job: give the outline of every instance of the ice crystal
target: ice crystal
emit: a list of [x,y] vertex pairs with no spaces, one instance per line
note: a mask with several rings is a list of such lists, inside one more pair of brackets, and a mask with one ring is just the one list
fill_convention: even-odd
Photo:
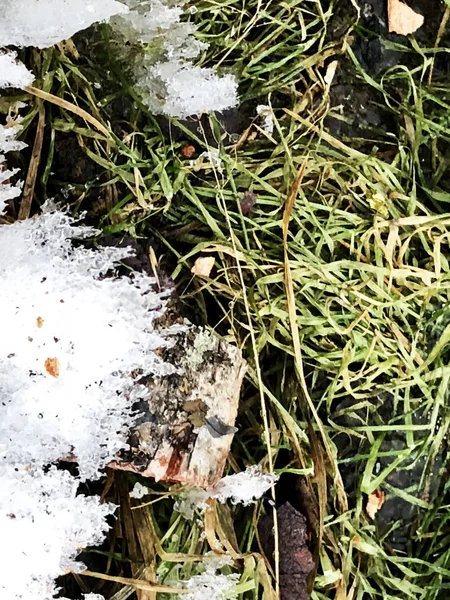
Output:
[[178,498],[173,509],[182,514],[187,520],[192,520],[196,511],[203,512],[207,507],[207,502],[208,498],[214,498],[223,503],[230,499],[233,504],[242,504],[246,506],[257,500],[275,484],[278,478],[275,474],[262,473],[260,466],[247,467],[246,471],[222,478],[215,486],[207,490],[193,488],[182,493]]
[[179,513],[187,520],[192,520],[197,512],[203,513],[207,507],[207,501],[210,496],[209,492],[205,490],[197,488],[192,488],[192,489],[182,492],[178,497],[174,504],[174,510]]
[[129,494],[131,498],[137,499],[141,499],[146,495],[150,492],[149,491],[147,487],[138,482],[136,482],[132,490]]
[[185,584],[185,588],[191,592],[184,595],[185,600],[212,600],[210,599],[220,600],[226,598],[230,600],[238,596],[234,591],[239,579],[239,575],[235,573],[227,574],[217,573],[217,566],[214,562],[208,563],[207,560],[205,572],[192,576]]
[[260,497],[275,484],[278,478],[277,476],[269,473],[262,473],[260,466],[251,466],[246,469],[246,471],[222,478],[214,488],[213,497],[217,499],[221,502],[225,502],[228,498],[235,504],[240,503],[244,505],[248,505]]
[[211,69],[203,68],[175,60],[165,62],[162,62],[149,69],[147,73],[141,75],[137,82],[138,87],[150,90],[150,86],[158,81],[163,90],[160,98],[149,94],[146,99],[150,109],[154,112],[167,114],[174,117],[185,118],[191,115],[198,115],[215,110],[220,112],[236,105],[237,86],[234,76],[227,74],[220,77]]

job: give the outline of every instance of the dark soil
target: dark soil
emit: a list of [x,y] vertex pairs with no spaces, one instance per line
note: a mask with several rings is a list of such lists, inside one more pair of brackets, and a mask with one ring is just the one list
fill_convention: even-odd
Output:
[[[396,133],[395,117],[386,105],[383,95],[361,78],[356,78],[353,66],[348,59],[342,61],[330,91],[331,104],[346,121],[330,117],[325,120],[331,134],[341,139],[350,138],[370,138],[381,142],[386,139],[386,133]],[[390,69],[403,65],[411,69],[420,65],[420,58],[416,52],[411,52],[409,43],[406,37],[388,33],[387,1],[383,0],[359,0],[361,13],[360,20],[354,31],[352,49],[362,69],[378,82],[382,75]],[[421,47],[433,47],[445,7],[444,4],[437,0],[415,0],[407,2],[416,12],[425,15],[424,25],[415,33],[415,38]],[[440,81],[450,78],[450,59],[440,57],[435,66],[434,77]],[[342,26],[343,17],[336,20],[335,28],[338,32]],[[448,34],[441,42],[441,47],[449,46]],[[392,47],[392,43],[403,47],[404,51]]]

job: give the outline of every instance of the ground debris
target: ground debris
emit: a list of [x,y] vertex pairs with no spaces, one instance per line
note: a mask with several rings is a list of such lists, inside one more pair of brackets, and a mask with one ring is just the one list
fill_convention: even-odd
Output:
[[[306,600],[310,598],[308,591],[307,578],[314,567],[313,558],[307,545],[308,537],[306,518],[287,501],[277,511],[280,560],[279,558],[280,586],[280,600]],[[267,557],[272,563],[274,548],[273,518],[270,514],[260,520],[259,533],[262,546]]]

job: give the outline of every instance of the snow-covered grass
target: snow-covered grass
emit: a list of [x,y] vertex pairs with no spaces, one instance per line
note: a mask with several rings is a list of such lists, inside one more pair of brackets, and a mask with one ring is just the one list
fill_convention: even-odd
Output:
[[11,122],[6,126],[0,125],[0,215],[4,212],[7,202],[20,196],[22,188],[20,183],[11,184],[11,178],[18,174],[19,169],[9,169],[7,163],[6,156],[9,152],[21,150],[26,147],[26,144],[17,140],[16,137],[21,126],[16,122]]
[[[28,57],[27,67],[42,81],[41,65],[52,64],[45,83],[51,92],[87,110],[107,128],[111,120],[116,138],[109,139],[57,106],[46,111],[46,136],[36,196],[40,200],[67,180],[67,200],[75,212],[85,209],[109,233],[123,232],[155,240],[154,265],[160,261],[173,276],[186,311],[239,343],[250,363],[228,474],[238,474],[256,462],[266,471],[287,472],[291,495],[302,500],[312,527],[312,542],[320,543],[314,599],[342,597],[435,599],[443,595],[449,584],[447,452],[448,266],[448,121],[447,32],[434,48],[435,32],[420,52],[407,40],[394,42],[403,63],[413,55],[415,70],[405,64],[384,74],[366,73],[348,42],[359,43],[365,57],[380,43],[363,29],[346,38],[347,24],[358,16],[331,3],[201,0],[187,16],[189,36],[196,25],[198,65],[238,77],[247,120],[240,136],[227,136],[218,118],[184,122],[155,120],[147,112],[149,102],[129,86],[152,64],[139,55],[128,71],[117,59],[117,48],[108,35],[90,37],[92,60],[77,59],[68,46]],[[143,498],[129,500],[128,492],[137,481],[108,478],[109,497],[121,504],[120,523],[111,535],[99,577],[123,576],[121,593],[131,593],[143,579],[173,586],[202,574],[202,557],[212,550],[231,554],[236,560],[213,575],[243,574],[227,594],[248,598],[273,597],[273,575],[258,553],[257,525],[260,514],[271,510],[269,501],[245,507],[198,494],[191,505],[193,520],[173,511],[174,499],[183,497],[185,490],[139,480],[146,491]],[[337,138],[329,131],[330,121],[342,131],[353,123],[358,104],[346,108],[347,84],[351,95],[364,88],[375,115],[381,106],[386,119],[356,138]],[[51,156],[64,135],[76,141],[95,166],[86,185],[62,169]],[[404,533],[396,523],[378,518],[400,502],[415,517],[401,552],[394,550],[390,539]],[[372,521],[366,513],[366,501],[374,486],[384,489],[386,501]],[[198,256],[213,256],[215,266],[208,277],[194,277],[190,270]],[[165,80],[155,80],[158,107],[165,105]],[[83,578],[80,589],[102,590],[99,580]],[[332,60],[344,64],[329,88]],[[23,134],[32,145],[35,129],[25,120]],[[159,13],[168,40],[171,21]],[[418,468],[422,481],[412,480]],[[244,206],[247,193],[254,201]]]
[[[140,91],[143,101],[154,114],[164,114],[176,117],[186,117],[216,110],[223,110],[235,106],[237,101],[237,82],[230,73],[220,77],[213,70],[194,66],[192,62],[208,45],[197,40],[194,35],[196,29],[193,25],[181,21],[185,0],[76,0],[9,0],[0,4],[0,46],[48,48],[71,37],[95,23],[111,20],[110,40],[115,40],[117,53],[127,65],[136,88]],[[0,88],[11,86],[26,88],[33,81],[33,75],[21,64],[16,62],[14,53],[0,54]]]

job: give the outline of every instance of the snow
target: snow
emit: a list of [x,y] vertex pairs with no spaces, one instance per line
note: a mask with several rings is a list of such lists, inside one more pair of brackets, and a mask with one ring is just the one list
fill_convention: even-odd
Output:
[[87,28],[94,23],[109,19],[113,15],[124,13],[128,10],[125,5],[115,0],[8,0],[0,3],[0,46],[14,46],[21,47],[32,46],[40,48],[46,48],[71,37],[77,32]]
[[192,520],[197,512],[202,513],[207,509],[207,500],[211,497],[209,492],[205,490],[197,488],[193,488],[180,493],[174,504],[174,510],[182,515],[187,520]]
[[[156,65],[150,71],[150,76],[161,81],[165,90],[164,99],[159,108],[154,99],[149,102],[150,107],[155,112],[162,112],[168,115],[180,118],[185,118],[191,115],[200,115],[205,112],[226,110],[236,105],[237,99],[237,84],[234,77],[229,74],[220,77],[211,69],[203,68],[178,61],[170,61]],[[137,85],[142,85],[143,79]]]
[[12,123],[6,126],[0,125],[0,215],[4,212],[7,202],[12,199],[18,197],[21,193],[21,184],[10,184],[10,179],[18,172],[18,168],[9,170],[6,165],[6,159],[5,154],[12,151],[19,151],[27,145],[15,139],[20,129],[19,125]]
[[179,496],[174,506],[174,510],[182,514],[188,520],[192,520],[196,511],[203,512],[207,507],[207,499],[212,498],[216,499],[223,504],[229,499],[234,505],[239,503],[246,506],[254,502],[261,497],[272,487],[273,487],[278,479],[277,475],[267,473],[263,473],[259,466],[251,466],[246,469],[246,471],[222,478],[213,488],[206,490],[195,488],[186,491]]
[[136,482],[132,490],[129,494],[131,498],[137,499],[141,499],[149,493],[149,489],[145,486],[138,482]]
[[191,592],[183,595],[184,600],[220,600],[224,599],[231,600],[235,599],[237,595],[235,588],[240,576],[236,573],[224,574],[216,572],[224,564],[229,564],[229,559],[221,562],[212,559],[206,559],[204,563],[204,572],[193,576],[183,584],[185,588]]
[[[195,38],[196,25],[181,21],[185,0],[155,0],[151,2],[140,0],[16,0],[0,3],[0,46],[6,46],[47,48],[67,38],[97,22],[110,20],[111,26],[124,37],[116,45],[127,63],[134,62],[135,84],[151,112],[181,118],[213,111],[222,111],[237,105],[237,82],[232,74],[218,75],[214,70],[193,65],[191,61],[209,46]],[[0,56],[0,87],[12,86],[25,87],[31,83],[33,77],[24,65],[15,62],[13,53]]]
[[272,135],[274,131],[274,123],[272,111],[269,105],[258,105],[256,108],[256,114],[260,117],[261,121],[261,127],[264,131],[270,135]]
[[164,311],[164,294],[155,292],[153,279],[144,274],[122,277],[100,278],[130,253],[128,249],[101,248],[94,250],[72,245],[72,239],[90,237],[96,232],[90,228],[75,226],[73,219],[63,213],[48,209],[37,218],[0,227],[0,309],[3,324],[0,348],[0,463],[23,465],[43,465],[73,454],[77,457],[82,478],[94,478],[126,443],[126,433],[132,421],[131,404],[145,393],[129,375],[137,369],[144,375],[154,374],[163,375],[173,372],[173,367],[164,363],[153,351],[169,344],[154,329],[154,322]]
[[46,474],[40,469],[17,469],[11,466],[3,466],[0,476],[0,526],[5,542],[0,547],[0,559],[2,566],[2,576],[0,580],[0,597],[5,600],[51,600],[56,590],[54,579],[69,569],[79,572],[83,569],[83,564],[75,562],[75,557],[83,547],[100,544],[108,527],[104,518],[114,512],[116,506],[109,504],[100,504],[98,497],[76,496],[78,482],[67,472],[52,468]]
[[182,118],[211,111],[221,111],[235,106],[237,102],[237,83],[233,75],[227,74],[219,76],[214,70],[193,65],[191,61],[209,46],[194,37],[196,27],[191,23],[181,21],[185,2],[173,0],[154,0],[150,3],[133,0],[125,0],[130,10],[127,14],[112,19],[111,25],[122,34],[126,42],[136,45],[145,44],[144,52],[136,52],[136,47],[130,48],[121,44],[119,50],[123,54],[125,62],[135,61],[135,85],[141,94],[143,101],[153,113]]
[[219,150],[215,148],[211,148],[208,150],[203,152],[198,156],[196,160],[191,160],[190,165],[196,170],[200,168],[203,164],[204,160],[208,161],[212,168],[216,170],[218,174],[222,175],[224,171],[222,160],[220,156]]
[[278,476],[270,473],[262,473],[260,466],[251,466],[246,469],[246,471],[225,477],[220,480],[214,489],[213,497],[223,503],[230,499],[233,504],[238,504],[249,505],[269,490],[278,481]]
[[[154,351],[170,344],[153,326],[165,307],[165,293],[156,291],[154,280],[143,273],[120,277],[115,270],[118,261],[131,255],[131,250],[109,248],[87,249],[80,241],[97,233],[91,228],[77,225],[73,218],[47,203],[42,214],[32,219],[0,226],[0,310],[2,314],[2,333],[0,340],[0,524],[8,542],[0,550],[0,560],[3,567],[0,583],[0,596],[8,600],[49,600],[56,592],[54,578],[70,571],[78,572],[85,567],[74,559],[83,547],[100,544],[108,527],[104,519],[115,511],[114,505],[100,504],[99,498],[77,495],[80,480],[97,477],[102,469],[126,443],[127,430],[134,419],[132,404],[148,392],[136,383],[132,373],[163,376],[174,371],[172,366],[164,363]],[[80,478],[51,465],[66,457],[75,457],[79,465]],[[12,130],[3,128],[0,132],[0,142],[5,152],[22,146],[14,138]],[[88,600],[102,600],[101,596],[87,594]]]
[[0,89],[10,87],[21,88],[25,88],[33,83],[34,80],[34,76],[21,62],[17,61],[17,53],[13,52],[8,52],[0,55]]

